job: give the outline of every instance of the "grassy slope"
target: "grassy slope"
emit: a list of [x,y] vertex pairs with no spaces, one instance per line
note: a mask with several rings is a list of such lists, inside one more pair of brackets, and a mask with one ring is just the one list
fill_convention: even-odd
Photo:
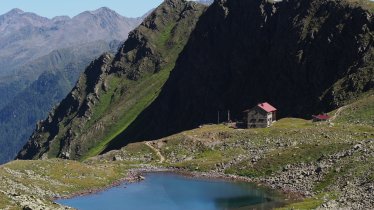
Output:
[[[4,165],[0,169],[0,178],[2,181],[0,188],[0,207],[2,210],[6,206],[19,208],[25,205],[26,200],[35,202],[38,198],[41,202],[40,205],[46,207],[57,208],[58,206],[52,202],[53,197],[62,197],[85,191],[89,191],[102,188],[111,184],[126,176],[128,167],[130,168],[129,163],[123,164],[99,163],[101,164],[87,164],[74,161],[68,161],[53,159],[46,161],[17,161]],[[2,192],[6,192],[11,195],[5,196]],[[16,199],[11,201],[11,197]]]
[[[125,98],[125,103],[121,105],[122,110],[118,113],[116,109],[114,114],[111,109],[107,109],[107,114],[112,115],[119,115],[118,121],[113,125],[109,129],[101,142],[90,150],[82,159],[95,156],[103,152],[110,142],[127,129],[127,128],[137,117],[144,110],[155,100],[160,92],[162,87],[168,78],[170,73],[174,67],[178,56],[186,43],[187,39],[176,40],[175,37],[179,37],[178,32],[173,30],[178,27],[188,27],[181,25],[182,23],[176,24],[174,21],[165,26],[158,37],[155,41],[156,48],[160,51],[164,58],[168,58],[168,62],[158,73],[146,75],[139,81],[136,82],[126,81],[134,84],[128,84],[129,91],[124,98]],[[170,48],[169,42],[173,41],[173,45]],[[115,98],[114,94],[112,94],[111,98]],[[109,106],[105,107],[109,108]]]
[[[314,123],[300,119],[283,119],[277,122],[273,127],[264,129],[236,130],[223,125],[211,125],[178,134],[157,141],[153,144],[167,160],[161,165],[186,169],[193,171],[206,171],[217,170],[221,165],[232,164],[223,171],[228,174],[235,174],[250,177],[257,179],[271,177],[281,172],[286,165],[309,164],[318,164],[320,158],[350,150],[355,144],[374,137],[374,129],[372,123],[374,109],[373,105],[374,95],[369,94],[365,97],[346,107],[336,118],[332,124],[322,123]],[[292,208],[297,209],[310,209],[319,206],[326,197],[333,198],[337,193],[333,186],[342,181],[338,179],[345,175],[344,180],[350,180],[359,177],[365,177],[369,175],[369,180],[374,181],[374,170],[370,164],[374,159],[369,157],[368,161],[362,161],[362,153],[357,153],[346,158],[342,158],[325,173],[322,180],[314,184],[312,189],[315,196],[296,203],[290,204],[286,209]],[[257,156],[262,156],[257,162],[251,163],[251,159]],[[361,123],[357,124],[355,119],[360,119]],[[144,143],[135,143],[139,146]]]
[[[158,95],[162,86],[168,77],[171,69],[165,69],[160,72],[142,80],[131,88],[131,92],[126,93],[127,99],[121,107],[122,110],[118,113],[113,113],[113,111],[107,110],[107,112],[102,112],[110,115],[109,116],[119,115],[118,119],[106,132],[102,141],[98,144],[89,150],[89,152],[81,159],[85,159],[99,154],[105,149],[109,142],[125,130],[136,118],[140,114]],[[109,97],[114,98],[113,97],[114,94]],[[118,112],[118,109],[114,110]]]
[[[189,17],[184,20],[167,20],[158,26],[158,31],[149,35],[148,42],[150,45],[154,45],[155,50],[163,59],[164,63],[161,64],[161,69],[156,73],[150,73],[150,68],[144,72],[140,72],[141,76],[139,80],[135,81],[128,79],[124,76],[119,76],[116,74],[111,74],[105,79],[108,86],[108,91],[99,90],[100,99],[93,108],[91,119],[85,125],[83,129],[76,131],[80,137],[85,142],[83,146],[87,148],[88,152],[86,152],[79,158],[82,160],[99,154],[105,150],[106,148],[114,139],[122,141],[118,136],[125,131],[141,112],[147,108],[157,97],[162,87],[168,78],[170,73],[174,67],[179,54],[185,45],[188,39],[188,35],[192,29],[194,23],[197,19],[197,17]],[[71,119],[66,119],[60,125],[60,130],[59,135],[53,142],[49,153],[49,157],[55,157],[59,154],[61,136],[70,128],[63,125]],[[196,16],[203,12],[203,7],[200,7],[200,13],[196,12]],[[79,126],[73,125],[72,129]]]
[[[340,123],[347,123],[360,125],[361,124],[374,126],[374,92],[372,91],[368,93],[367,93],[362,97],[366,97],[365,98],[357,101],[348,106],[342,108],[343,111],[339,114],[339,116],[336,121]],[[337,112],[332,112],[333,115]]]
[[[0,193],[0,209],[5,209],[9,208],[12,204],[10,200],[4,195],[6,194]],[[15,206],[14,209],[16,209]]]
[[[223,125],[210,125],[184,132],[152,142],[152,146],[161,152],[166,159],[164,163],[158,163],[159,157],[144,143],[138,143],[130,144],[121,150],[111,152],[99,158],[91,158],[83,163],[61,160],[23,161],[16,161],[0,167],[0,179],[4,184],[0,185],[0,207],[17,205],[11,203],[8,196],[4,196],[1,192],[9,188],[15,188],[18,193],[30,196],[36,193],[31,190],[36,187],[57,195],[64,196],[91,189],[103,187],[125,176],[129,168],[141,167],[137,164],[147,164],[181,168],[192,171],[219,171],[222,165],[228,166],[220,171],[229,174],[236,174],[251,177],[255,180],[274,176],[282,171],[285,166],[303,163],[315,164],[319,158],[334,154],[351,148],[357,143],[374,137],[374,129],[372,123],[358,123],[345,119],[359,118],[361,122],[367,122],[363,119],[372,119],[373,108],[372,103],[374,96],[369,93],[366,97],[346,107],[334,121],[333,125],[325,123],[316,124],[302,119],[283,119],[277,122],[273,127],[264,129],[236,130]],[[327,196],[332,197],[336,196],[340,193],[334,188],[341,179],[348,181],[355,177],[367,177],[369,181],[374,182],[374,170],[371,166],[373,158],[363,162],[360,151],[346,158],[339,159],[324,175],[322,179],[314,184],[312,189],[316,196],[289,205],[284,209],[310,209],[319,206]],[[48,205],[54,205],[50,200],[52,196],[43,196],[42,192],[38,197]],[[120,157],[121,161],[112,161],[114,157]],[[250,161],[257,156],[261,157],[255,162]],[[14,183],[21,183],[27,190]],[[366,148],[373,151],[374,147],[370,146]]]
[[[125,95],[120,96],[116,96],[116,93],[110,91],[105,94],[94,112],[96,118],[115,116],[118,120],[105,131],[102,141],[89,150],[89,152],[81,159],[85,159],[100,154],[114,138],[120,134],[135,120],[138,115],[156,99],[163,85],[166,81],[171,71],[174,67],[176,59],[182,49],[179,44],[173,51],[175,54],[171,58],[171,62],[162,69],[158,73],[146,75],[137,82],[127,80],[123,80],[116,88],[117,90],[124,86],[129,89],[128,90]],[[166,30],[160,38],[161,42],[168,39],[165,34],[166,33],[170,33],[170,29],[166,28]],[[116,97],[126,99],[122,101],[118,100],[118,102],[113,101]],[[119,79],[114,77],[110,81],[116,81]],[[114,105],[115,109],[108,105]],[[116,86],[111,84],[114,82],[110,82],[112,87]],[[117,85],[117,82],[113,83]]]

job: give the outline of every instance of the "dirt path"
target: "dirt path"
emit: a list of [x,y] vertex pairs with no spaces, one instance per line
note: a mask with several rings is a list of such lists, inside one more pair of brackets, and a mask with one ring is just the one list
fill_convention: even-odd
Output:
[[145,142],[145,146],[146,145],[155,152],[157,156],[158,156],[160,160],[159,159],[159,163],[163,163],[165,161],[165,157],[162,155],[160,151],[151,145],[151,142]]
[[339,114],[348,106],[342,106],[344,107],[340,107],[335,113],[333,117],[332,116],[330,120],[333,121],[335,120],[338,115],[339,117]]

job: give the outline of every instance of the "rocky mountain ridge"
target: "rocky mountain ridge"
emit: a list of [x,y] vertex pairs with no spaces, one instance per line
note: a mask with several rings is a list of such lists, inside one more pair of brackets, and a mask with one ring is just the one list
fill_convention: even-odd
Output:
[[0,63],[2,67],[0,74],[5,75],[12,75],[12,69],[20,66],[42,56],[46,55],[52,51],[58,49],[66,48],[94,41],[102,40],[106,41],[119,40],[125,40],[129,32],[142,22],[142,18],[126,18],[107,8],[102,8],[95,11],[89,12],[84,12],[72,18],[64,17],[58,17],[50,19],[16,9],[0,16]]
[[65,16],[61,16],[50,19],[17,9],[0,16],[0,99],[0,142],[3,146],[0,150],[0,163],[12,160],[27,140],[38,121],[45,118],[49,110],[64,98],[74,86],[80,74],[90,62],[106,51],[116,51],[131,30],[138,26],[145,16],[137,18],[126,18],[107,8],[101,8],[97,10],[84,12],[72,18]]
[[35,71],[44,71],[37,79],[29,84],[25,84],[26,88],[13,94],[7,98],[2,98],[6,105],[0,106],[0,144],[4,146],[0,148],[0,164],[13,159],[25,143],[35,127],[35,123],[47,116],[48,112],[66,96],[71,90],[80,74],[91,61],[104,52],[115,52],[120,44],[119,40],[108,43],[104,41],[97,41],[99,42],[88,43],[77,48],[69,48],[56,50],[46,56],[44,56],[24,67],[24,77]]
[[[53,115],[39,126],[26,146],[19,154],[18,158],[39,158],[46,154],[50,157],[83,158],[122,147],[130,142],[148,139],[155,139],[204,124],[217,121],[217,112],[231,111],[233,120],[241,120],[242,111],[259,102],[268,101],[279,109],[279,117],[285,116],[309,118],[312,114],[328,111],[341,106],[365,92],[373,89],[373,37],[371,33],[373,25],[372,13],[362,5],[346,1],[328,1],[316,0],[308,2],[289,0],[280,2],[216,0],[199,19],[185,47],[181,52],[170,76],[159,92],[152,96],[155,100],[147,100],[145,104],[138,99],[134,106],[138,103],[142,104],[142,109],[132,112],[121,105],[121,111],[132,113],[130,121],[126,115],[117,115],[118,109],[110,101],[119,98],[114,92],[106,91],[108,99],[104,100],[100,93],[100,89],[129,90],[116,82],[106,83],[98,83],[101,74],[83,80],[91,89],[81,87],[85,92],[73,92],[74,100],[66,100]],[[141,33],[135,31],[130,39],[115,57],[109,72],[117,73],[124,68],[127,79],[136,80],[142,77],[140,72],[131,70],[131,66],[142,67],[159,70],[164,60],[154,56],[156,48],[152,48]],[[78,112],[78,117],[88,118],[75,126],[85,130],[85,135],[75,131],[72,111],[78,107],[87,107]],[[60,146],[54,153],[49,145],[51,141],[59,142]],[[147,21],[141,25],[157,30],[157,24]],[[184,1],[169,0],[170,7]],[[77,99],[89,101],[87,105],[81,106]],[[165,47],[171,47],[176,44],[167,41]],[[162,40],[169,38],[169,34],[162,34]],[[174,52],[169,48],[159,48],[167,52]],[[98,121],[105,112],[110,115]],[[149,18],[154,18],[159,13],[155,12]],[[94,142],[84,143],[89,139]],[[152,37],[153,30],[148,36]],[[108,88],[109,83],[114,86]],[[137,49],[132,53],[133,47]]]
[[151,13],[137,29],[130,33],[129,38],[118,51],[116,55],[105,54],[91,63],[79,80],[76,86],[57,108],[51,112],[48,118],[37,126],[36,130],[27,144],[17,157],[27,159],[31,158],[56,157],[78,159],[100,153],[113,136],[125,129],[157,96],[162,86],[173,68],[178,55],[185,45],[189,36],[205,7],[200,4],[178,0],[167,0]]
[[158,98],[121,134],[109,145],[107,151],[120,148],[130,142],[163,137],[181,131],[197,127],[202,124],[217,122],[217,113],[221,111],[221,120],[227,119],[226,113],[230,109],[232,120],[239,121],[243,118],[242,111],[262,102],[268,101],[278,109],[278,117],[300,117],[308,119],[314,114],[328,112],[345,104],[374,88],[374,55],[373,38],[374,22],[372,12],[366,5],[343,0],[339,1],[315,0],[311,1],[289,0],[273,2],[269,1],[250,1],[218,0],[213,3],[200,19],[176,65]]

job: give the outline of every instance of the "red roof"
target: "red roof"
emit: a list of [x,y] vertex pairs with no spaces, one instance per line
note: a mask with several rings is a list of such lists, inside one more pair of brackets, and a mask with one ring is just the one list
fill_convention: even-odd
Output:
[[325,114],[322,114],[318,115],[313,115],[314,118],[321,120],[327,120],[331,118],[329,115]]
[[277,110],[277,109],[273,107],[273,106],[266,102],[264,103],[262,103],[258,104],[258,108],[259,107],[267,112],[273,112]]

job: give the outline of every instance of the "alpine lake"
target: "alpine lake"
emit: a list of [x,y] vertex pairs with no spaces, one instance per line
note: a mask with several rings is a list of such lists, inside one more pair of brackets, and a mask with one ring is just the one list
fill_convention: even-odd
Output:
[[272,209],[284,205],[285,201],[280,194],[255,185],[251,183],[212,179],[190,177],[178,174],[166,172],[158,172],[156,173],[146,173],[144,181],[133,183],[124,183],[97,193],[65,199],[56,200],[57,203],[81,210],[104,210],[108,209],[115,210],[211,210],[231,209],[235,210],[250,209]]

